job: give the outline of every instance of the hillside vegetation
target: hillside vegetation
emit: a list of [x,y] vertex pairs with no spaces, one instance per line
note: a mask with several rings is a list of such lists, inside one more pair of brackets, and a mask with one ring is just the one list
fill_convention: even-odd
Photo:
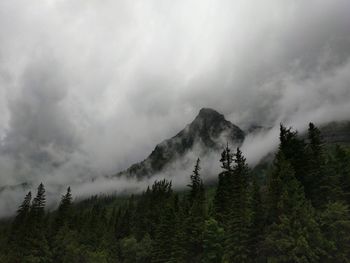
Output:
[[0,262],[150,262],[297,262],[350,262],[350,151],[344,146],[324,146],[319,129],[310,122],[307,139],[299,136],[297,132],[281,125],[280,132],[280,144],[273,161],[266,169],[256,169],[252,172],[239,148],[232,150],[227,146],[222,153],[220,161],[222,170],[218,175],[217,185],[209,187],[204,185],[200,173],[200,159],[194,165],[193,173],[189,175],[187,191],[179,193],[173,191],[171,182],[166,180],[157,181],[140,195],[127,197],[96,196],[79,203],[72,202],[72,195],[70,187],[62,198],[57,211],[49,213],[45,211],[45,189],[43,183],[39,186],[36,194],[28,193],[19,207],[15,219],[3,221],[0,225]]

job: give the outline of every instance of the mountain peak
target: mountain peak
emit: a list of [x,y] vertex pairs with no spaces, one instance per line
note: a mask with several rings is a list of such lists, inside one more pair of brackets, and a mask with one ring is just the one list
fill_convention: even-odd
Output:
[[215,110],[211,108],[201,108],[196,118],[200,117],[201,118],[216,117],[220,117],[224,118],[224,116]]
[[224,115],[221,114],[213,109],[207,108],[202,108],[194,120],[175,136],[158,144],[149,156],[145,160],[140,163],[135,164],[121,174],[140,177],[145,176],[150,176],[155,173],[161,171],[167,165],[173,161],[182,157],[197,145],[204,151],[219,151],[227,142],[231,145],[240,145],[245,137],[244,132],[238,127],[225,119]]
[[194,120],[191,124],[191,125],[196,124],[200,124],[200,126],[204,126],[202,125],[208,126],[209,124],[209,126],[215,123],[221,122],[225,122],[226,121],[224,115],[221,114],[213,109],[209,108],[202,108]]

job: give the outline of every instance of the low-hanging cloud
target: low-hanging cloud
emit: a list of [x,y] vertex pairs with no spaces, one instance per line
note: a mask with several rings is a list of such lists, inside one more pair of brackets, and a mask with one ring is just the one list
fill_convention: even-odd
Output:
[[[276,0],[260,1],[247,0],[223,1],[204,0],[156,1],[139,1],[52,0],[27,2],[23,0],[4,0],[0,5],[0,186],[27,182],[34,186],[42,180],[52,194],[63,191],[67,185],[80,185],[79,195],[88,194],[97,182],[94,178],[115,173],[144,158],[158,142],[173,135],[193,119],[201,107],[211,107],[221,112],[231,121],[243,128],[255,124],[273,128],[264,134],[248,137],[242,148],[252,164],[275,146],[280,121],[302,130],[310,120],[320,124],[330,121],[349,119],[350,105],[350,1],[343,0],[280,1]],[[5,191],[1,195],[0,213],[8,213],[24,194],[10,194]],[[118,190],[129,188],[128,183],[114,182]]]

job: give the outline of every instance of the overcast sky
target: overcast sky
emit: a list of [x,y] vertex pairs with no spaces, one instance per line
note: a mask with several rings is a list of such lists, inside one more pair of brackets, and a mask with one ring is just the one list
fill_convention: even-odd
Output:
[[[350,0],[268,0],[264,1],[242,0],[164,0],[160,1],[144,0],[42,0],[38,1],[16,0],[1,0],[0,5],[0,185],[11,185],[28,181],[36,183],[42,181],[48,185],[66,185],[79,182],[96,175],[116,172],[146,157],[157,143],[175,134],[194,118],[201,107],[211,107],[224,114],[229,120],[242,127],[257,124],[270,127],[278,125],[281,121],[300,129],[310,121],[320,124],[328,121],[350,119]],[[273,134],[266,140],[258,140],[254,150],[251,145],[245,146],[247,157],[251,156],[253,151],[262,155],[272,142]]]

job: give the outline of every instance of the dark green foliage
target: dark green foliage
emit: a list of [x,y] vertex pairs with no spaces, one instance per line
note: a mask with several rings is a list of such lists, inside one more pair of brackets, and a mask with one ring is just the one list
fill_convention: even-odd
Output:
[[301,262],[316,262],[337,263],[350,262],[350,217],[349,213],[350,191],[350,153],[344,146],[328,147],[324,145],[318,129],[310,122],[307,138],[303,141],[296,132],[281,125],[280,144],[272,164],[266,165],[264,170],[256,168],[252,174],[240,149],[233,154],[227,145],[220,158],[222,170],[219,174],[217,188],[204,186],[200,173],[200,159],[196,162],[193,172],[189,179],[189,191],[174,193],[171,182],[166,180],[156,181],[141,194],[134,196],[95,196],[73,204],[70,187],[62,198],[57,210],[53,212],[45,211],[45,186],[41,183],[33,201],[29,192],[20,206],[14,219],[0,221],[0,262],[9,263],[35,262],[80,263],[98,262],[107,263],[134,262],[138,263],[165,262],[177,263],[216,262],[284,262],[288,263]]
[[325,210],[322,212],[320,220],[320,225],[325,238],[328,243],[327,250],[327,259],[323,259],[323,262],[350,262],[350,222],[349,207],[339,202],[334,202],[327,205]]
[[172,257],[172,249],[173,239],[175,235],[175,230],[173,226],[175,225],[175,214],[172,206],[170,204],[165,206],[160,217],[160,221],[157,227],[154,239],[152,246],[152,262],[169,262]]
[[[283,155],[291,164],[295,172],[296,178],[305,186],[307,186],[307,158],[305,150],[306,145],[304,141],[298,136],[298,132],[291,129],[293,128],[286,128],[281,123],[280,128],[280,141],[279,150]],[[311,189],[305,189],[307,193]]]
[[37,194],[35,198],[33,200],[31,208],[31,216],[32,218],[37,220],[38,221],[42,221],[44,217],[44,210],[46,202],[45,191],[44,185],[41,183],[38,188],[37,190]]
[[[346,202],[349,207],[350,205],[350,152],[343,147],[337,145],[335,149],[334,156],[329,161],[329,171],[328,175],[331,175],[333,179],[332,181],[333,185],[336,184],[337,188],[335,189],[337,190],[341,189],[342,193],[342,199]],[[339,199],[339,194],[332,198],[335,199]]]
[[285,183],[284,178],[291,176],[287,173],[294,173],[294,170],[290,167],[290,163],[286,162],[283,153],[277,152],[273,167],[268,175],[267,196],[267,200],[266,204],[267,206],[268,222],[273,223],[277,222],[280,215],[279,202],[281,198],[283,191],[283,187]]
[[190,187],[190,191],[188,203],[188,212],[187,217],[185,220],[186,224],[185,228],[187,239],[186,245],[187,251],[187,258],[193,262],[201,262],[203,254],[203,234],[207,212],[205,194],[203,183],[199,173],[200,167],[200,160],[198,159],[195,166],[193,173],[190,178],[191,182],[188,186]]
[[8,241],[9,243],[9,257],[10,261],[16,262],[15,258],[23,258],[29,253],[30,245],[28,241],[28,234],[29,234],[28,230],[29,225],[28,224],[28,218],[30,211],[31,201],[32,197],[30,191],[25,197],[23,202],[17,210],[17,214],[15,218],[12,223],[10,236]]
[[314,210],[310,204],[305,198],[303,187],[300,184],[295,177],[293,168],[287,160],[280,158],[277,165],[281,168],[279,172],[283,175],[282,182],[281,195],[277,204],[277,213],[272,224],[268,229],[264,244],[265,254],[271,262],[319,262],[323,254],[323,241],[320,230],[317,223]]
[[219,226],[218,222],[214,219],[211,218],[204,222],[206,223],[205,224],[203,236],[203,251],[204,249],[202,262],[209,263],[218,263],[222,262],[222,260],[224,249],[224,229]]
[[38,188],[36,196],[33,200],[30,210],[28,221],[28,232],[27,237],[29,245],[29,254],[24,258],[30,262],[49,262],[50,255],[50,251],[48,242],[46,237],[45,228],[45,206],[46,202],[45,191],[44,185],[41,183]]
[[191,182],[188,186],[189,187],[190,187],[189,197],[189,201],[192,205],[193,203],[198,198],[202,198],[198,196],[201,195],[203,195],[204,191],[203,183],[202,181],[199,173],[200,169],[200,159],[198,158],[195,166],[193,172],[194,173],[190,176]]
[[227,146],[222,152],[220,161],[221,163],[221,167],[223,170],[218,177],[218,183],[214,201],[214,211],[215,217],[218,222],[223,225],[227,224],[230,212],[230,205],[232,197],[232,176],[233,178],[232,172],[233,154],[231,153],[231,149]]
[[66,194],[62,196],[61,201],[58,208],[53,228],[54,234],[58,232],[60,228],[66,225],[70,224],[71,217],[72,211],[71,213],[72,199],[71,190],[69,186]]
[[249,213],[250,213],[248,201],[248,180],[249,170],[245,159],[238,147],[236,153],[234,156],[234,165],[232,171],[232,195],[229,212],[230,218],[228,222],[227,233],[226,232],[227,237],[225,247],[225,258],[230,262],[250,262],[251,258],[249,248]]
[[187,224],[186,220],[187,212],[186,208],[188,207],[188,203],[186,199],[183,204],[179,205],[179,203],[175,201],[175,211],[176,213],[175,218],[175,222],[174,226],[175,230],[176,230],[173,238],[173,242],[170,262],[176,263],[177,262],[185,262],[188,257],[188,245],[187,247],[188,240],[188,236],[186,232],[187,228]]
[[318,209],[322,208],[326,206],[328,202],[333,202],[341,198],[342,194],[340,184],[341,177],[338,174],[334,173],[334,167],[330,163],[326,163],[327,159],[323,149],[323,145],[320,130],[311,123],[310,122],[308,132],[308,143],[306,148],[307,162],[307,166],[304,168],[307,169],[307,173],[306,181],[304,186],[305,190],[305,194],[308,199],[310,199],[314,207]]
[[256,176],[253,176],[250,192],[250,225],[249,246],[250,254],[252,258],[256,258],[258,260],[260,257],[260,246],[263,239],[264,227],[266,222],[264,214],[264,210],[260,187],[259,186],[258,181]]

